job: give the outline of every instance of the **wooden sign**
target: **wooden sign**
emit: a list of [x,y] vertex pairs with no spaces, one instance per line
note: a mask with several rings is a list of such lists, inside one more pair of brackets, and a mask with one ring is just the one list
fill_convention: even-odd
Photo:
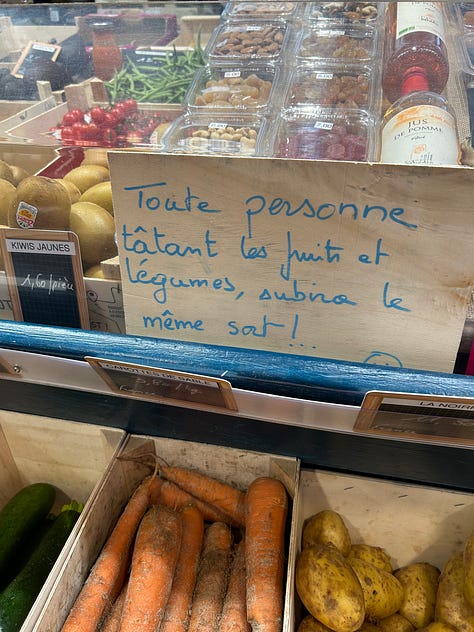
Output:
[[78,238],[74,233],[65,231],[51,231],[32,229],[0,229],[0,243],[2,251],[14,318],[18,321],[40,324],[89,329],[89,322]]
[[147,400],[156,400],[167,403],[171,400],[175,403],[187,405],[193,407],[198,404],[213,408],[217,407],[233,410],[237,409],[231,386],[228,381],[216,378],[180,372],[172,370],[136,365],[129,363],[92,357],[85,357],[89,363],[115,393]]
[[311,161],[109,152],[127,333],[169,339],[264,350],[382,365],[449,372],[453,369],[474,281],[474,223],[472,219],[472,172],[468,169]]
[[382,392],[373,391],[366,394],[354,426],[354,430],[367,433],[408,439],[474,445],[474,398],[460,398],[447,396],[425,395],[406,393]]
[[30,41],[24,49],[20,57],[11,72],[12,75],[19,78],[23,78],[26,69],[35,67],[40,62],[43,60],[55,61],[57,58],[61,50],[61,46],[53,44],[45,43],[34,41]]

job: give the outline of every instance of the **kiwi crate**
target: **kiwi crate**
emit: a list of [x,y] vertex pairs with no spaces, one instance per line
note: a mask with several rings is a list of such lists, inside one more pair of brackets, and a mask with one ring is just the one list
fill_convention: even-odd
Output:
[[[295,535],[296,557],[300,551],[302,530],[306,519],[323,509],[330,509],[340,514],[348,528],[352,543],[364,543],[383,548],[390,556],[393,569],[415,562],[428,562],[442,569],[451,554],[461,550],[474,526],[474,494],[388,481],[383,479],[307,469],[302,468],[300,475],[300,496],[297,508]],[[306,613],[295,591],[294,608],[294,631]]]
[[289,495],[289,508],[286,545],[287,571],[286,575],[285,608],[283,631],[288,632],[292,629],[291,610],[294,560],[293,556],[292,535],[294,528],[294,502],[298,497],[299,463],[297,459],[194,442],[134,435],[129,435],[126,442],[110,468],[76,539],[68,554],[67,560],[57,576],[46,603],[33,628],[34,632],[59,632],[66,617],[87,576],[90,569],[127,500],[138,483],[151,471],[149,465],[154,453],[169,464],[192,468],[234,485],[243,490],[258,476],[267,475],[281,479]]
[[103,479],[115,455],[127,435],[123,430],[84,423],[66,421],[0,410],[0,508],[24,486],[37,482],[51,483],[56,489],[56,502],[51,511],[57,513],[61,506],[73,500],[84,504],[84,509],[20,631],[27,632],[33,628],[34,619],[43,607],[49,592],[49,587],[60,568],[70,547],[75,541],[85,522],[98,492]]

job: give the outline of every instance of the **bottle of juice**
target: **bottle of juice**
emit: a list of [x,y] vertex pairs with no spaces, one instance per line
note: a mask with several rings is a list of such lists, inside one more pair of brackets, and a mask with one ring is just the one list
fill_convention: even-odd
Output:
[[121,69],[122,65],[122,54],[120,49],[115,40],[113,24],[105,22],[93,24],[93,45],[92,56],[94,76],[104,81],[112,80],[115,72]]
[[393,2],[388,5],[386,19],[382,84],[385,98],[391,103],[397,100],[402,94],[402,86],[408,73],[414,68],[424,68],[429,88],[431,92],[441,93],[446,85],[449,74],[449,66],[446,45],[446,31],[443,10],[440,2],[431,2],[415,1],[413,2]]
[[380,162],[416,165],[455,165],[460,163],[460,149],[455,116],[445,98],[438,93],[429,91],[429,83],[426,70],[422,67],[414,68],[406,75],[401,90],[403,95],[389,107],[382,122]]

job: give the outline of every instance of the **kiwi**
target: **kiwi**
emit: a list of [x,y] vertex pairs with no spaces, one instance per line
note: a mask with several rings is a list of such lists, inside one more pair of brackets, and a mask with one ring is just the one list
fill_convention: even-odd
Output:
[[8,163],[2,160],[0,160],[0,178],[6,180],[15,185],[14,179],[14,175],[11,167]]
[[85,269],[89,268],[98,264],[102,261],[116,255],[117,253],[117,247],[115,241],[115,223],[113,218],[108,211],[94,203],[79,201],[71,206],[70,223],[70,230],[76,233],[79,241],[83,265]]
[[112,215],[114,214],[113,210],[112,187],[110,181],[104,181],[93,186],[85,191],[80,197],[80,201],[92,202],[104,208]]
[[[67,230],[69,226],[69,219],[71,204],[68,192],[57,180],[42,176],[30,176],[20,182],[16,189],[15,195],[9,207],[8,218],[8,226],[15,227],[60,230]],[[27,207],[23,215],[17,213],[21,202],[34,208],[31,212]]]
[[105,277],[104,273],[100,264],[97,264],[87,269],[84,273],[84,277],[91,278],[100,278],[104,279]]
[[11,170],[13,175],[13,184],[16,186],[23,180],[31,175],[28,171],[23,168],[23,167],[15,165],[10,165]]
[[0,223],[4,225],[8,223],[8,216],[9,210],[15,196],[16,192],[16,187],[9,181],[4,179],[0,179]]
[[59,178],[58,181],[61,185],[65,187],[69,194],[71,202],[71,204],[76,202],[80,200],[81,195],[81,191],[77,187],[72,181]]
[[73,182],[82,193],[93,186],[104,181],[110,180],[110,174],[108,169],[102,165],[86,164],[75,168],[70,171],[64,176],[64,180]]

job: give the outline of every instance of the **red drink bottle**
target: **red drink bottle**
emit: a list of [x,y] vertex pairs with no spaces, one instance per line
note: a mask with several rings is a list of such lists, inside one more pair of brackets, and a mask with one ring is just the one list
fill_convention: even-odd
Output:
[[392,103],[402,95],[402,87],[407,76],[413,72],[413,68],[421,68],[425,71],[428,83],[428,89],[432,92],[441,93],[446,85],[449,74],[449,66],[446,45],[445,24],[442,6],[440,2],[430,2],[417,1],[413,2],[397,2],[389,3],[387,10],[386,19],[384,58],[382,78],[382,85],[385,98]]

